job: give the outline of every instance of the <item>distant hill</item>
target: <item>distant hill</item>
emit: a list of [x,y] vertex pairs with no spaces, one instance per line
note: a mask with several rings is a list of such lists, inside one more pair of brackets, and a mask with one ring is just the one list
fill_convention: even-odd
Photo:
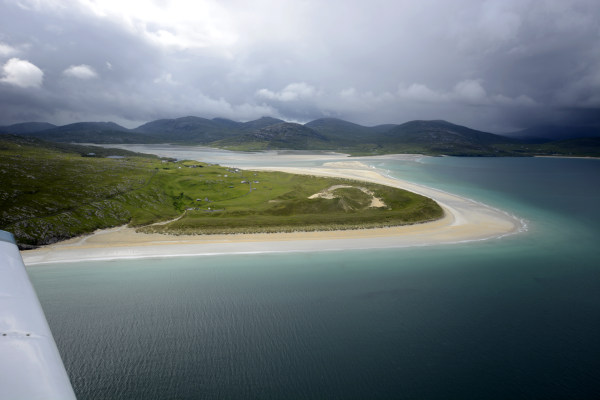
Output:
[[381,136],[390,140],[398,140],[408,143],[453,143],[474,144],[482,146],[498,143],[504,143],[512,140],[502,136],[476,130],[466,127],[458,125],[442,120],[433,120],[429,121],[421,120],[415,120],[396,126],[392,128]]
[[390,149],[402,150],[410,152],[422,152],[426,154],[468,155],[501,155],[502,151],[498,149],[493,145],[508,143],[514,143],[513,139],[457,125],[441,120],[435,120],[429,121],[415,120],[393,127],[389,130],[380,134],[377,139],[377,143],[381,145],[387,153]]
[[398,125],[399,124],[383,124],[371,127],[370,126],[370,130],[375,133],[383,133],[387,132]]
[[156,140],[167,142],[182,142],[206,144],[232,135],[229,127],[218,121],[191,116],[173,119],[163,119],[150,122],[134,129],[135,132],[147,134],[154,136]]
[[57,126],[52,124],[44,122],[27,122],[25,123],[19,123],[7,126],[0,127],[0,133],[16,134],[16,135],[32,133],[49,129],[55,128]]
[[457,155],[502,155],[506,151],[495,149],[494,144],[511,143],[515,140],[506,137],[476,130],[441,120],[426,121],[420,120],[412,121],[399,125],[389,124],[367,127],[337,119],[329,118],[323,118],[308,123],[305,125],[323,134],[339,147],[345,149],[356,150],[361,153],[391,153],[398,152]]
[[[333,118],[321,118],[305,124],[305,126],[314,130],[331,139],[346,145],[357,143],[367,140],[378,132],[376,129],[363,126],[339,119]],[[393,127],[395,125],[389,125],[389,127]]]
[[37,122],[18,124],[0,128],[0,134],[8,130],[21,135],[27,135],[54,142],[97,143],[185,143],[240,150],[282,149],[299,150],[333,150],[358,155],[413,153],[432,155],[477,156],[522,156],[555,154],[586,155],[597,154],[598,140],[576,140],[579,134],[581,139],[592,139],[600,137],[600,128],[590,127],[539,127],[503,135],[492,134],[441,120],[417,120],[399,124],[387,124],[368,127],[335,118],[321,118],[304,124],[290,123],[273,117],[264,117],[248,122],[239,122],[223,118],[208,119],[192,116],[179,118],[152,121],[131,130],[111,122],[87,122],[58,126]]
[[80,122],[52,128],[27,134],[47,141],[60,142],[99,143],[144,143],[149,141],[142,135],[132,132],[128,129],[113,122]]
[[280,119],[269,117],[261,117],[259,119],[243,123],[242,124],[242,129],[246,131],[253,131],[268,127],[269,126],[287,122]]
[[97,146],[47,141],[27,135],[2,134],[0,137],[0,150],[22,146],[44,150],[66,153],[76,153],[83,157],[104,158],[111,156],[122,156],[127,157],[132,156],[156,159],[158,156],[150,154],[144,154],[122,149]]
[[222,127],[232,129],[241,129],[244,125],[244,123],[224,118],[214,118],[211,120],[218,124]]
[[125,132],[130,130],[126,128],[113,122],[79,122],[56,127],[51,129],[53,131],[68,132],[73,132],[94,131],[98,132],[107,131],[121,131]]
[[134,131],[149,134],[168,142],[174,141],[179,142],[206,144],[256,130],[284,122],[278,119],[266,117],[244,123],[221,118],[215,118],[211,120],[198,117],[189,116],[175,119],[165,119],[153,121],[134,129]]
[[274,125],[270,125],[248,134],[239,135],[233,138],[222,140],[212,144],[222,147],[233,149],[246,150],[283,149],[295,149],[310,150],[330,148],[331,146],[329,139],[325,136],[306,126],[295,123],[282,122]]
[[211,128],[213,129],[218,127],[217,123],[211,120],[203,118],[191,116],[184,117],[173,119],[161,119],[152,121],[133,129],[136,132],[152,134],[167,134],[184,132],[193,133],[199,130],[203,130],[207,128]]

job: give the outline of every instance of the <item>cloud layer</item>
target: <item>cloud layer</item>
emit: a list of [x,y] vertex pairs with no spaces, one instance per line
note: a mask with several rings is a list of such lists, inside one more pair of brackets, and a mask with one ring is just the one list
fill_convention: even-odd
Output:
[[266,115],[302,122],[325,116],[333,116],[368,125],[403,122],[413,119],[443,119],[491,131],[505,131],[540,124],[600,124],[600,3],[594,0],[497,0],[415,1],[298,0],[283,1],[202,0],[195,2],[168,0],[154,1],[22,0],[14,2],[0,0],[0,125],[38,119],[59,124],[87,120],[112,120],[132,127],[153,119],[193,115],[247,120]]

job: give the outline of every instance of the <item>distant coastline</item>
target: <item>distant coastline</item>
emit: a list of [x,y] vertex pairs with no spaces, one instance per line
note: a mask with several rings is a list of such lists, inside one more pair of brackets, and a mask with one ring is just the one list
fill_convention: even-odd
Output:
[[536,155],[532,157],[539,158],[556,158],[575,159],[589,159],[600,160],[600,158],[599,157],[587,156],[573,156],[553,155]]

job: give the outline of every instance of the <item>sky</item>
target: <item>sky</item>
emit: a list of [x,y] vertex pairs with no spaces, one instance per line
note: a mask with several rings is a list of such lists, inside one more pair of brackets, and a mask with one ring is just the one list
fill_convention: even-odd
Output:
[[131,128],[152,120],[192,115],[207,118],[222,117],[244,122],[268,115],[301,124],[322,117],[335,117],[368,126],[422,119],[440,119],[491,132],[507,132],[539,125],[600,125],[600,1],[594,0],[237,0],[0,0],[0,125],[41,120],[59,125],[85,121],[112,121]]

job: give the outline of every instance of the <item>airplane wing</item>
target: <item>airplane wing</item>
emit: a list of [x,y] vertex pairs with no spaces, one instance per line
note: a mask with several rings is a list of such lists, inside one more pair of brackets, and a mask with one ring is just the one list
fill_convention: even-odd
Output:
[[12,234],[0,230],[0,398],[16,400],[24,399],[75,399],[74,393],[39,301],[28,277],[20,254]]

